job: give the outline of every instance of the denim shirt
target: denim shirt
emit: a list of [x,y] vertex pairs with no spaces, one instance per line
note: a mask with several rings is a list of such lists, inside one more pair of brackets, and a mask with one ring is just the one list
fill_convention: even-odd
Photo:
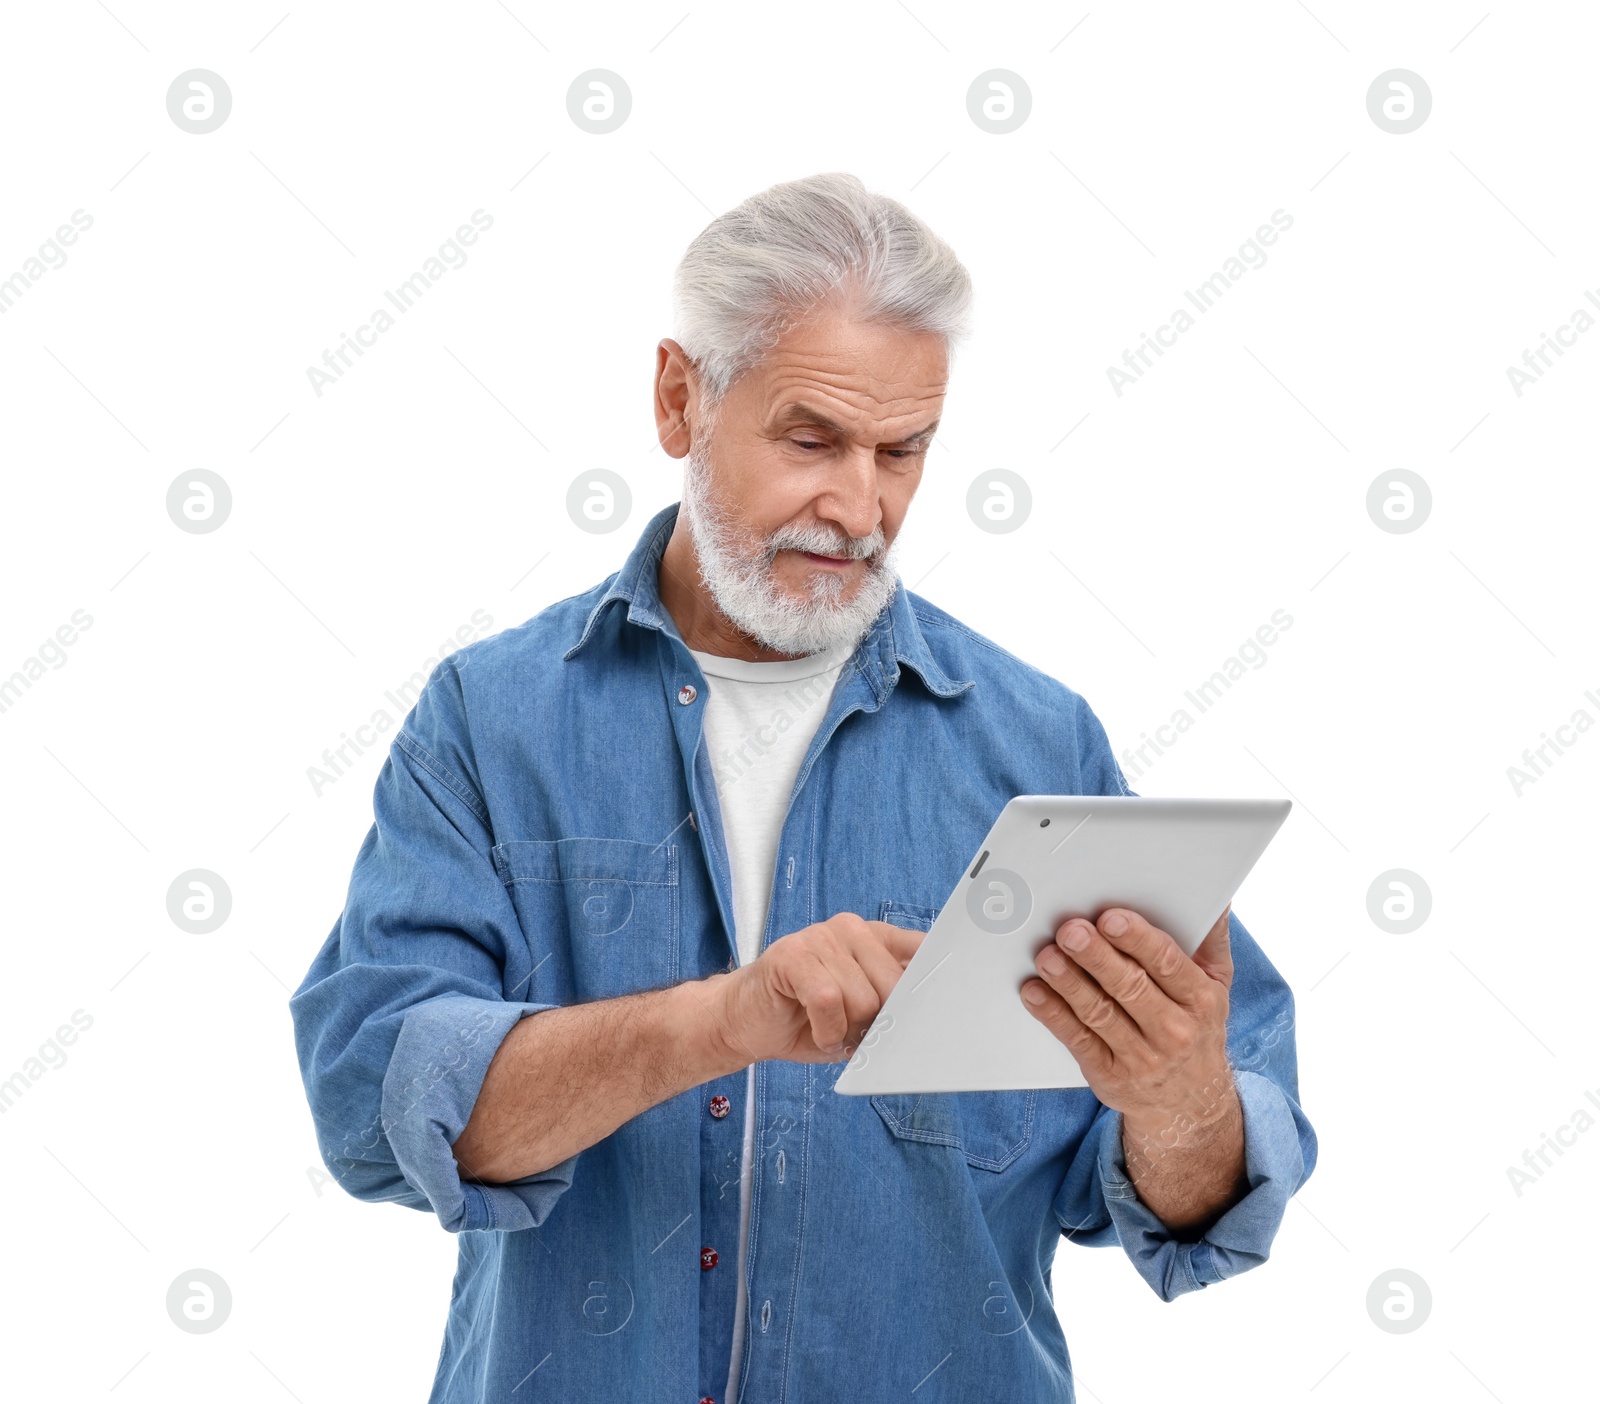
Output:
[[[1059,1241],[1120,1248],[1163,1301],[1264,1263],[1288,1201],[1315,1165],[1316,1137],[1298,1104],[1292,993],[1235,914],[1228,1047],[1244,1112],[1248,1192],[1199,1238],[1172,1235],[1135,1194],[1120,1147],[1121,1117],[1086,1088],[852,1097],[831,1090],[844,1064],[758,1063],[750,1107],[743,1070],[660,1102],[558,1166],[503,1185],[465,1180],[452,1154],[498,1044],[524,1015],[704,977],[735,965],[731,876],[701,719],[707,684],[658,596],[657,568],[678,508],[653,517],[621,570],[602,584],[442,660],[397,732],[374,789],[375,821],[357,853],[344,910],[290,1002],[298,1056],[324,1163],[352,1196],[430,1212],[458,1238],[459,1259],[431,1401],[723,1401],[734,1327],[742,1119],[756,1118],[746,1277],[749,1304],[737,1395],[750,1404],[816,1404],[841,1399],[1072,1401],[1071,1366],[1050,1286]],[[1101,725],[1082,698],[899,585],[845,668],[799,772],[783,824],[763,945],[840,912],[926,930],[1001,808],[1016,794],[1130,794]]]

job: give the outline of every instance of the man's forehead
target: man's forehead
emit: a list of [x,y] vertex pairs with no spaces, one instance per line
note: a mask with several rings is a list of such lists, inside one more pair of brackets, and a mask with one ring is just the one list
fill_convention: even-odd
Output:
[[786,428],[808,423],[837,432],[856,432],[893,425],[907,432],[923,430],[940,413],[946,389],[946,362],[943,354],[897,358],[890,365],[866,366],[861,357],[806,354],[778,346],[756,373],[760,418],[773,428]]
[[853,305],[830,304],[789,325],[750,375],[760,416],[768,422],[796,422],[809,409],[812,423],[825,419],[840,423],[919,415],[925,423],[942,405],[948,373],[948,354],[942,337],[860,317]]
[[896,400],[886,403],[876,403],[860,408],[853,414],[848,406],[824,407],[802,395],[785,395],[776,400],[771,417],[772,428],[812,426],[839,434],[850,435],[866,425],[877,426],[910,420],[916,421],[898,442],[907,442],[930,437],[938,425],[937,402],[943,393],[941,388],[925,396]]

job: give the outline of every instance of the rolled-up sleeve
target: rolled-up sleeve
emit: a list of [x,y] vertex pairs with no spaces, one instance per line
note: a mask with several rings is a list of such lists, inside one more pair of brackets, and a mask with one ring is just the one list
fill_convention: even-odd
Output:
[[514,1230],[539,1225],[571,1183],[577,1157],[519,1181],[490,1185],[463,1176],[451,1149],[470,1117],[490,1061],[512,1027],[523,1017],[554,1006],[506,998],[527,985],[528,947],[510,899],[493,862],[489,814],[473,781],[470,740],[455,665],[447,658],[434,672],[396,736],[374,787],[374,820],[357,855],[343,912],[290,1002],[298,1058],[324,1163],[339,1184],[358,1199],[395,1202],[436,1215],[447,1231]]
[[1101,1247],[1119,1242],[1142,1277],[1164,1301],[1239,1274],[1266,1261],[1289,1200],[1314,1169],[1317,1152],[1316,1134],[1298,1103],[1292,993],[1235,915],[1229,926],[1235,969],[1230,1002],[1228,1053],[1243,1112],[1247,1191],[1198,1238],[1182,1238],[1170,1232],[1140,1198],[1128,1172],[1122,1144],[1123,1116],[1102,1106],[1072,1160],[1053,1206],[1064,1235],[1072,1241]]

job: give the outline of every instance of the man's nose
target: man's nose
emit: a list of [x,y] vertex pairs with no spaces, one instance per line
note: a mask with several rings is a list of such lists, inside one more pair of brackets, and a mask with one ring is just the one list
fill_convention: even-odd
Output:
[[817,514],[821,519],[835,523],[852,538],[860,539],[871,536],[881,521],[877,485],[876,450],[853,447],[849,453],[840,455],[825,492],[817,505]]

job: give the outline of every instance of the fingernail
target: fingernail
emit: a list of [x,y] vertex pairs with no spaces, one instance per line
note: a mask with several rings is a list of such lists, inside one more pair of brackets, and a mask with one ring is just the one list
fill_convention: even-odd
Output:
[[1045,992],[1042,986],[1036,983],[1027,983],[1023,989],[1023,997],[1029,1003],[1035,1005],[1042,1003],[1045,997]]
[[1050,975],[1060,975],[1066,968],[1066,962],[1064,957],[1058,949],[1052,945],[1044,948],[1040,956],[1040,964]]
[[1127,929],[1128,923],[1127,919],[1121,912],[1113,912],[1104,918],[1101,925],[1105,933],[1112,936],[1120,935]]
[[1067,926],[1061,942],[1070,950],[1081,951],[1089,944],[1089,935],[1086,926],[1082,923],[1075,921]]

